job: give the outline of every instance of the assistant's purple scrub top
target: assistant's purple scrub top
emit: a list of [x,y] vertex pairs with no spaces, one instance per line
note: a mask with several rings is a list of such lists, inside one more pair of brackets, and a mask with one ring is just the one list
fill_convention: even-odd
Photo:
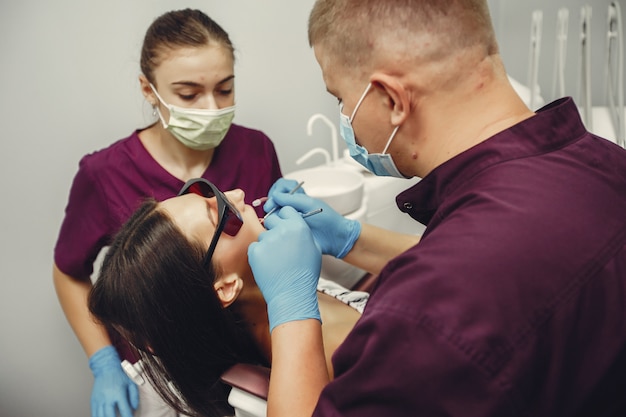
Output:
[[[129,137],[118,141],[104,149],[85,156],[81,159],[78,171],[73,181],[65,214],[54,252],[55,263],[62,272],[78,279],[88,279],[93,271],[93,264],[100,250],[109,243],[114,235],[146,197],[152,197],[160,201],[177,195],[184,182],[173,176],[157,163],[142,144],[138,135],[140,131],[136,131]],[[266,135],[259,131],[233,124],[221,144],[216,148],[210,165],[202,176],[224,191],[240,188],[245,192],[245,201],[249,204],[255,199],[266,195],[274,182],[282,176],[274,145]],[[263,215],[262,207],[257,207],[259,216]],[[121,355],[128,358],[128,352]]]

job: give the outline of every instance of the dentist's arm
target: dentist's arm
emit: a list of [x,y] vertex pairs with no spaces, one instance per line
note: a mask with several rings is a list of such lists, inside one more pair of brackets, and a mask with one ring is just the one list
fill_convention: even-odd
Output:
[[287,417],[311,416],[322,390],[329,381],[322,343],[321,323],[314,319],[288,322],[277,326],[271,333],[272,353],[272,366],[268,396],[268,417]]
[[351,249],[342,260],[373,274],[378,274],[389,261],[407,250],[419,242],[420,237],[416,235],[401,234],[364,223],[361,226],[361,232],[358,238],[354,243]]
[[307,196],[302,189],[292,194],[288,193],[298,183],[284,178],[278,180],[272,187],[268,195],[270,198],[263,207],[267,212],[276,206],[290,206],[302,213],[322,207],[322,213],[304,219],[312,231],[316,242],[320,245],[322,252],[344,260],[349,263],[371,273],[376,274],[392,259],[419,242],[419,236],[402,234],[365,224],[361,225],[358,221],[345,218],[339,214],[324,202]]
[[271,333],[272,368],[268,398],[268,416],[273,417],[311,416],[323,388],[329,381],[324,353],[319,309],[316,291],[321,265],[321,252],[301,215],[292,208],[286,207],[264,221],[268,230],[260,235],[259,241],[251,244],[248,250],[248,258],[257,283],[266,301]]

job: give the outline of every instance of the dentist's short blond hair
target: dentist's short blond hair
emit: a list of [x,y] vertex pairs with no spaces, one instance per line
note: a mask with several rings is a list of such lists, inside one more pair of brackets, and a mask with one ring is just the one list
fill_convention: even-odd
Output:
[[335,64],[348,68],[358,68],[365,70],[377,59],[399,57],[410,60],[429,61],[441,60],[466,48],[484,48],[485,55],[492,55],[499,52],[486,0],[317,0],[310,15],[308,35],[310,46],[319,45]]

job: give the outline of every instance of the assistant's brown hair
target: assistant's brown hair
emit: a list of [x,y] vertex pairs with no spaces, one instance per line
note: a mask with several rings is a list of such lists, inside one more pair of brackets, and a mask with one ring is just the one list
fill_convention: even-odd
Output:
[[159,66],[163,54],[169,49],[174,49],[182,47],[200,47],[208,45],[214,42],[226,48],[234,58],[234,48],[228,34],[221,26],[200,10],[190,9],[166,12],[156,19],[147,30],[144,39],[141,54],[140,64],[142,72],[150,82],[156,85],[153,75],[154,69]]

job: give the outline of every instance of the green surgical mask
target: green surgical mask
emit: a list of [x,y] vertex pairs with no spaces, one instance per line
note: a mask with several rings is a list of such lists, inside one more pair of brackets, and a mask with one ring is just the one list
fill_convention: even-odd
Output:
[[231,125],[234,115],[235,105],[218,110],[208,109],[201,109],[183,108],[165,103],[151,83],[150,85],[153,91],[159,100],[169,111],[169,122],[165,121],[160,111],[157,106],[158,114],[164,128],[171,132],[181,143],[190,148],[196,150],[206,150],[217,147],[223,140]]

